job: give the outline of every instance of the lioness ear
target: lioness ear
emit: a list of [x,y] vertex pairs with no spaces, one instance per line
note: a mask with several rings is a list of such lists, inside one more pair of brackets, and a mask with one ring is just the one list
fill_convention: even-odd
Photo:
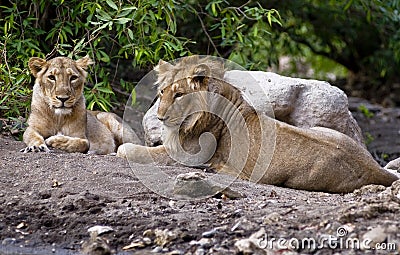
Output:
[[42,59],[37,57],[33,57],[29,59],[28,64],[30,70],[34,77],[37,77],[37,74],[43,69],[47,62],[45,59]]
[[94,64],[94,60],[93,62],[87,54],[86,56],[76,61],[75,60],[76,65],[80,67],[85,70],[87,70],[88,66],[92,64]]
[[195,86],[199,86],[199,87],[203,86],[207,86],[209,78],[210,78],[211,71],[208,65],[204,64],[200,64],[193,69],[192,78],[192,82],[196,83],[195,84]]

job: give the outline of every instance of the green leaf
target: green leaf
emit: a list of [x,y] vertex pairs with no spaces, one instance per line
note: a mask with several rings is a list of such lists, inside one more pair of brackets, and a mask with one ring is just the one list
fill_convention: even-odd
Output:
[[111,89],[104,87],[97,87],[96,90],[97,90],[104,93],[109,94],[114,94],[114,93]]
[[344,8],[344,11],[346,11],[350,8],[353,3],[353,0],[349,0]]
[[136,104],[137,100],[136,90],[134,88],[131,93],[131,106],[134,106]]
[[134,40],[134,35],[132,30],[128,28],[127,30],[129,38],[132,40]]
[[106,0],[106,2],[112,9],[117,10],[118,10],[118,6],[111,0]]
[[117,18],[119,19],[115,19],[116,23],[121,24],[125,24],[131,21],[131,19],[129,18]]

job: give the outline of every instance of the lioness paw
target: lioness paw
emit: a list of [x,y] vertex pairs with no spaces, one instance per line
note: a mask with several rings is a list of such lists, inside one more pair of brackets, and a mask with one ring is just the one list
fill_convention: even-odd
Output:
[[50,151],[46,145],[44,144],[42,144],[38,146],[32,145],[34,146],[29,146],[25,148],[20,150],[20,152],[26,153],[31,152],[48,152]]
[[47,138],[45,141],[48,146],[58,149],[71,152],[74,151],[71,147],[74,146],[71,144],[71,140],[70,137],[62,135],[57,135]]
[[78,137],[73,137],[62,135],[57,135],[47,138],[45,141],[48,146],[68,152],[86,152],[89,147],[89,143],[87,139],[77,138]]

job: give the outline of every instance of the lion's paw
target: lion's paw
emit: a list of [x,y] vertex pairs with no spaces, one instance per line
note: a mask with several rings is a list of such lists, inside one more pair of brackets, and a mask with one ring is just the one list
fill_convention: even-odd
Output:
[[117,150],[116,156],[119,157],[126,159],[127,159],[127,152],[126,154],[127,148],[132,147],[130,146],[134,144],[129,143],[125,143],[125,144],[120,145]]
[[153,161],[150,155],[147,150],[147,147],[140,145],[130,143],[126,143],[119,146],[117,151],[116,156],[119,157],[126,159],[133,162],[140,163],[150,163]]
[[50,151],[46,145],[47,144],[42,144],[38,146],[34,145],[30,146],[28,146],[25,148],[20,150],[20,152],[26,153],[33,152],[48,152]]

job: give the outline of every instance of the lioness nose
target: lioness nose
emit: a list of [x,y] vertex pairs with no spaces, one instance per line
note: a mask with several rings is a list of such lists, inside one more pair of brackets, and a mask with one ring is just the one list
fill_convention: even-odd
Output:
[[68,95],[67,97],[63,97],[57,96],[55,97],[63,103],[69,99]]

